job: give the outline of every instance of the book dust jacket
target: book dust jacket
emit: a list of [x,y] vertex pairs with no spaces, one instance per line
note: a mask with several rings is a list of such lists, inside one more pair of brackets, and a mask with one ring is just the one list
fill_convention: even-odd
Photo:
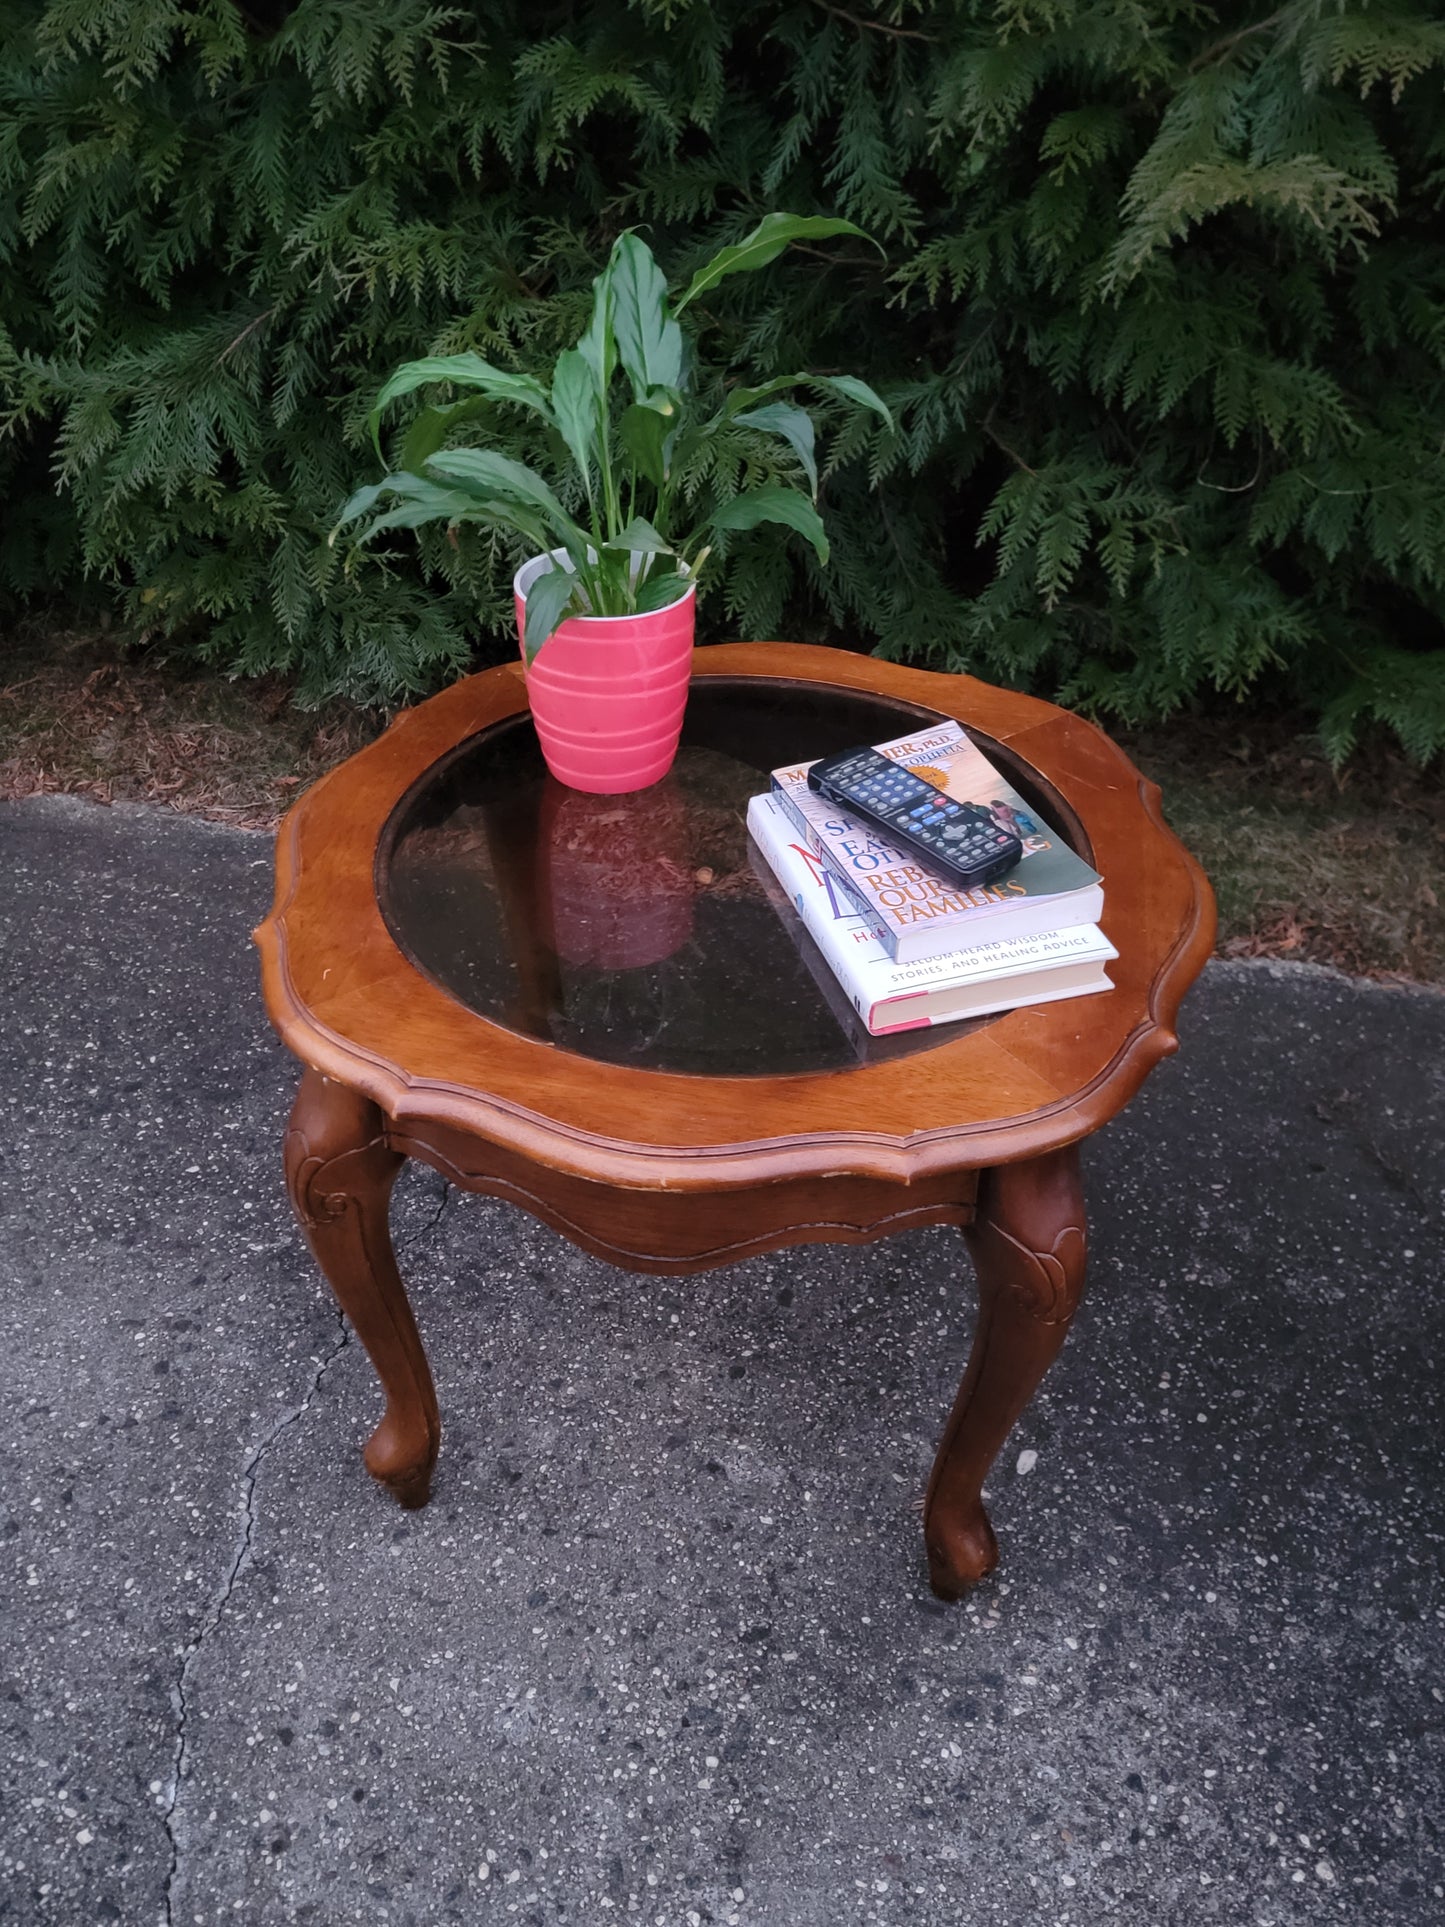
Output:
[[[879,751],[958,801],[986,808],[997,823],[1019,836],[1024,854],[1016,868],[992,884],[965,890],[927,869],[914,854],[901,850],[876,831],[829,804],[807,787],[807,764],[775,772],[774,783],[781,798],[817,848],[854,892],[862,908],[896,937],[922,935],[921,926],[932,926],[931,934],[1036,902],[1095,889],[1101,879],[1021,796],[955,722],[879,745]],[[1098,910],[1081,906],[1082,916],[1060,917],[1060,921],[1092,920]]]

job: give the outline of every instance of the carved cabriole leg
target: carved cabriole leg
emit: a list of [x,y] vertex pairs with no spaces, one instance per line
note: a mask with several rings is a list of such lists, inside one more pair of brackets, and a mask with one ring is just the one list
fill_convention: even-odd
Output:
[[426,1504],[440,1437],[439,1415],[430,1371],[395,1260],[389,1232],[389,1199],[403,1157],[386,1144],[382,1113],[369,1100],[307,1068],[295,1103],[285,1141],[285,1167],[291,1199],[317,1262],[370,1357],[386,1395],[386,1410],[363,1453],[367,1470],[407,1508]]
[[975,1222],[965,1231],[979,1276],[980,1312],[969,1361],[936,1457],[925,1502],[924,1525],[931,1586],[939,1596],[953,1599],[997,1565],[998,1548],[981,1496],[983,1482],[997,1454],[1062,1345],[1085,1280],[1086,1222],[1076,1145],[1026,1162],[996,1167],[981,1176]]

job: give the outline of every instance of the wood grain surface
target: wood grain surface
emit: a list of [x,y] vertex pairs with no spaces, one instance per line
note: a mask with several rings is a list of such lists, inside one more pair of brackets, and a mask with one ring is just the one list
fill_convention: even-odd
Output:
[[521,666],[505,665],[465,680],[400,717],[385,735],[318,784],[290,812],[279,835],[275,907],[258,932],[267,1007],[283,1039],[303,1062],[365,1093],[398,1125],[441,1123],[562,1171],[627,1187],[705,1189],[843,1172],[902,1181],[1034,1155],[1085,1136],[1126,1103],[1154,1063],[1177,1046],[1173,1025],[1182,995],[1213,947],[1213,900],[1201,871],[1163,822],[1157,792],[1097,728],[1044,702],[965,678],[900,667],[844,652],[783,643],[722,645],[695,652],[695,676],[775,677],[879,691],[965,723],[1040,770],[1079,823],[1105,882],[1104,930],[1119,950],[1113,993],[1018,1011],[905,1060],[773,1078],[702,1077],[600,1064],[508,1030],[469,1011],[416,969],[391,937],[376,901],[373,868],[377,839],[394,805],[433,762],[462,739],[527,707]]
[[391,1247],[386,1206],[402,1159],[420,1157],[462,1187],[512,1200],[603,1260],[634,1269],[691,1273],[802,1241],[862,1242],[921,1224],[953,1223],[970,1242],[982,1301],[969,1363],[939,1448],[924,1508],[929,1582],[951,1599],[995,1565],[999,1551],[981,1496],[984,1478],[1064,1338],[1084,1283],[1087,1228],[1075,1144],[1117,1112],[1175,1040],[1179,1000],[1213,948],[1214,914],[1209,884],[1161,818],[1158,793],[1098,729],[1045,703],[979,683],[801,645],[728,645],[695,652],[696,677],[774,678],[877,692],[969,725],[1019,778],[1035,771],[1061,825],[1105,877],[1104,929],[1119,950],[1113,992],[1008,1013],[980,1028],[939,1033],[919,1054],[829,1071],[757,1078],[689,1075],[600,1064],[472,1013],[408,961],[384,924],[375,887],[379,840],[396,804],[456,744],[527,707],[522,670],[508,664],[462,682],[399,718],[385,736],[321,781],[289,814],[278,840],[276,906],[258,932],[267,1010],[305,1069],[286,1142],[287,1181],[312,1251],[376,1366],[387,1404],[364,1453],[368,1470],[406,1506],[427,1502],[441,1429],[429,1367]]

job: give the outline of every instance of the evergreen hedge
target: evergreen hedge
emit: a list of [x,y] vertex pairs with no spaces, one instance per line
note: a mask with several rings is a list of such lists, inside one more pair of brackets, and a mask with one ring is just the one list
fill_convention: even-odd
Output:
[[874,383],[897,417],[835,435],[822,501],[834,552],[827,574],[782,530],[736,538],[703,606],[705,633],[840,639],[1037,688],[1125,718],[1171,710],[1203,690],[1284,689],[1314,705],[1337,752],[1378,719],[1424,759],[1445,743],[1445,113],[1445,26],[1429,5],[1301,0],[1275,7],[1162,0],[578,0],[296,0],[5,0],[0,7],[0,480],[6,495],[0,578],[12,596],[100,585],[134,622],[239,671],[298,670],[307,693],[395,699],[508,646],[507,557],[436,533],[365,566],[326,547],[340,502],[366,470],[365,414],[385,373],[409,355],[471,348],[513,367],[548,358],[581,332],[591,277],[621,228],[641,226],[674,283],[771,208],[847,215],[885,243],[887,258],[846,240],[719,288],[701,316],[706,352],[737,376],[848,368]]

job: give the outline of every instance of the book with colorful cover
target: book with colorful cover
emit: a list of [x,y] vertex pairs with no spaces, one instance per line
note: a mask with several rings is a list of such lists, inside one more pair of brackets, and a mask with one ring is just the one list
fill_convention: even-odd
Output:
[[896,962],[885,950],[878,921],[864,916],[815,851],[800,837],[777,795],[763,794],[750,799],[748,829],[870,1034],[881,1035],[1111,989],[1103,965],[1118,954],[1096,927],[1085,925],[1028,937],[1014,937],[907,963]]
[[1103,909],[1102,880],[996,769],[957,723],[951,722],[876,746],[880,752],[958,800],[985,806],[1000,824],[1020,835],[1024,858],[996,882],[970,890],[959,887],[870,827],[807,787],[808,762],[773,771],[772,788],[806,842],[850,892],[863,915],[878,922],[885,950],[898,962],[913,961],[1001,939],[1041,935],[1059,928],[1096,923]]

